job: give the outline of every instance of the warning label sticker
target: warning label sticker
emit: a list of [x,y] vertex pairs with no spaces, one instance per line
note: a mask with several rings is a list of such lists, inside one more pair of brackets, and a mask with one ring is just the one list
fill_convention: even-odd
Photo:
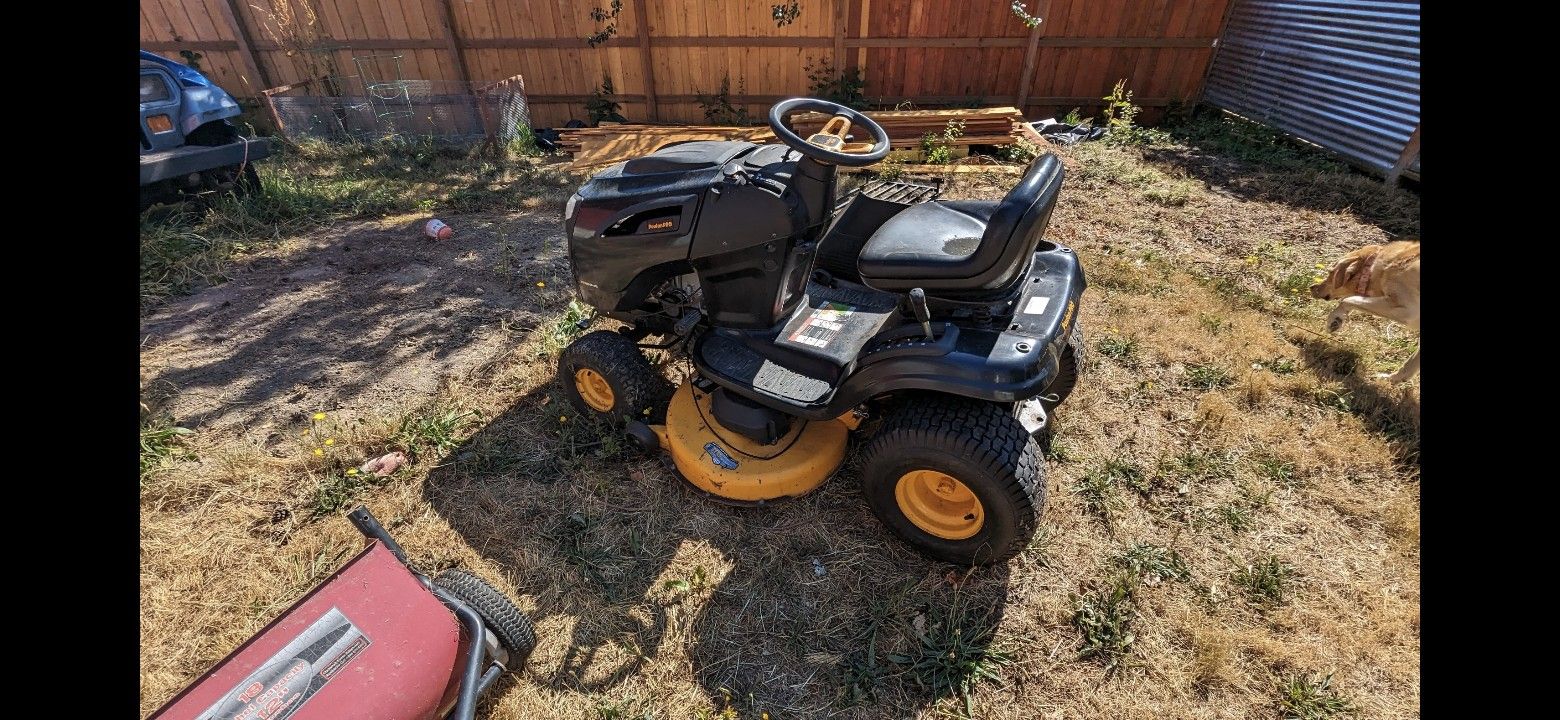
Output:
[[855,306],[834,302],[827,302],[812,311],[800,328],[788,337],[789,341],[821,348],[826,347],[836,338],[844,327],[846,319],[856,310]]
[[355,658],[371,645],[371,641],[337,608],[333,607],[231,690],[213,706],[198,716],[196,720],[287,720]]

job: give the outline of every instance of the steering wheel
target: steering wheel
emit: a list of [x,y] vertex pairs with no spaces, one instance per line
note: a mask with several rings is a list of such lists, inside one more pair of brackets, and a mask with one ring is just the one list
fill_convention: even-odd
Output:
[[[826,100],[811,98],[790,98],[771,106],[768,117],[770,128],[785,145],[821,163],[848,166],[865,166],[881,161],[890,151],[890,140],[885,130],[871,118],[851,108]],[[805,139],[785,124],[789,114],[801,111],[815,111],[832,115],[820,130]],[[871,135],[873,142],[847,142],[847,135],[853,126],[865,127]]]

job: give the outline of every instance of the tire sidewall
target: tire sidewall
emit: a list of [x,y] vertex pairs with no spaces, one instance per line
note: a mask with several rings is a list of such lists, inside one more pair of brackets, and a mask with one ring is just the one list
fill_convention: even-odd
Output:
[[[566,398],[576,411],[589,418],[619,426],[629,418],[642,419],[644,409],[649,408],[653,417],[661,395],[665,394],[664,381],[632,340],[616,332],[598,330],[578,338],[561,353],[559,359],[559,380]],[[589,369],[601,374],[613,391],[613,406],[606,413],[591,407],[580,394],[574,374],[581,369]]]
[[[582,358],[566,355],[560,359],[560,377],[568,400],[575,409],[601,421],[615,423],[622,422],[625,416],[631,414],[626,408],[629,400],[626,389],[618,386],[616,379],[602,368],[586,362]],[[589,405],[580,394],[574,374],[579,370],[588,368],[602,374],[612,388],[614,404],[608,412],[599,411]]]
[[[863,491],[872,510],[899,536],[906,539],[920,551],[937,558],[955,562],[982,563],[1000,555],[1016,541],[1020,520],[1017,510],[1003,490],[1002,481],[969,460],[934,448],[919,449],[874,463],[863,475]],[[896,495],[897,484],[903,475],[914,470],[932,470],[948,474],[963,483],[980,501],[984,514],[983,526],[974,536],[960,540],[949,540],[929,533],[913,523],[900,508]]]

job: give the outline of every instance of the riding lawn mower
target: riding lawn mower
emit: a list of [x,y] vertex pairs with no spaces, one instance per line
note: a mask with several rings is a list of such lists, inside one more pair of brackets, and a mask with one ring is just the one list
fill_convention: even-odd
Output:
[[[939,186],[876,180],[836,202],[837,168],[877,164],[890,152],[890,137],[871,117],[830,101],[795,97],[773,105],[767,118],[779,144],[699,140],[670,145],[596,173],[567,202],[564,221],[576,293],[596,314],[621,322],[621,329],[590,331],[560,355],[560,381],[570,402],[584,415],[619,424],[643,448],[667,454],[679,475],[717,500],[757,505],[814,491],[842,465],[852,434],[863,436],[860,483],[871,510],[897,536],[928,557],[966,565],[1003,562],[1028,545],[1043,509],[1046,482],[1039,444],[1053,413],[1074,389],[1084,347],[1076,315],[1086,279],[1073,250],[1043,238],[1064,177],[1058,157],[1042,153],[1001,201],[938,200]],[[691,372],[674,392],[644,351],[662,349],[690,362]],[[805,111],[824,113],[828,120],[805,138],[790,126],[790,115]],[[863,131],[870,140],[856,142],[851,129]]]

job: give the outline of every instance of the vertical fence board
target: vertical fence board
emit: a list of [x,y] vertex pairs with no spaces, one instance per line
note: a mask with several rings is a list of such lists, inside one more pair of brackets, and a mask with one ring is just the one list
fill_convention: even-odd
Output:
[[[599,47],[587,48],[583,39],[604,25],[589,17],[592,7],[610,8],[607,0],[145,0],[140,7],[141,39],[155,51],[177,60],[181,48],[200,51],[202,68],[239,96],[253,96],[262,84],[292,84],[316,75],[331,75],[341,92],[363,92],[356,58],[383,56],[366,66],[369,73],[387,79],[395,72],[392,57],[401,56],[401,78],[480,85],[523,74],[539,125],[586,117],[582,99],[610,77],[624,114],[634,120],[705,122],[696,94],[716,92],[725,76],[731,79],[732,104],[760,118],[771,97],[809,92],[808,63],[831,63],[837,72],[859,68],[868,98],[889,105],[907,101],[919,107],[1018,101],[1031,114],[1061,111],[1105,94],[1121,78],[1145,107],[1200,95],[1210,48],[1162,42],[1175,39],[1210,40],[1218,34],[1230,0],[1035,0],[1026,6],[1043,21],[1036,31],[1025,27],[1006,2],[947,3],[936,0],[811,0],[792,24],[778,27],[771,16],[772,0],[624,0],[615,36]],[[332,94],[330,83],[293,92]]]

